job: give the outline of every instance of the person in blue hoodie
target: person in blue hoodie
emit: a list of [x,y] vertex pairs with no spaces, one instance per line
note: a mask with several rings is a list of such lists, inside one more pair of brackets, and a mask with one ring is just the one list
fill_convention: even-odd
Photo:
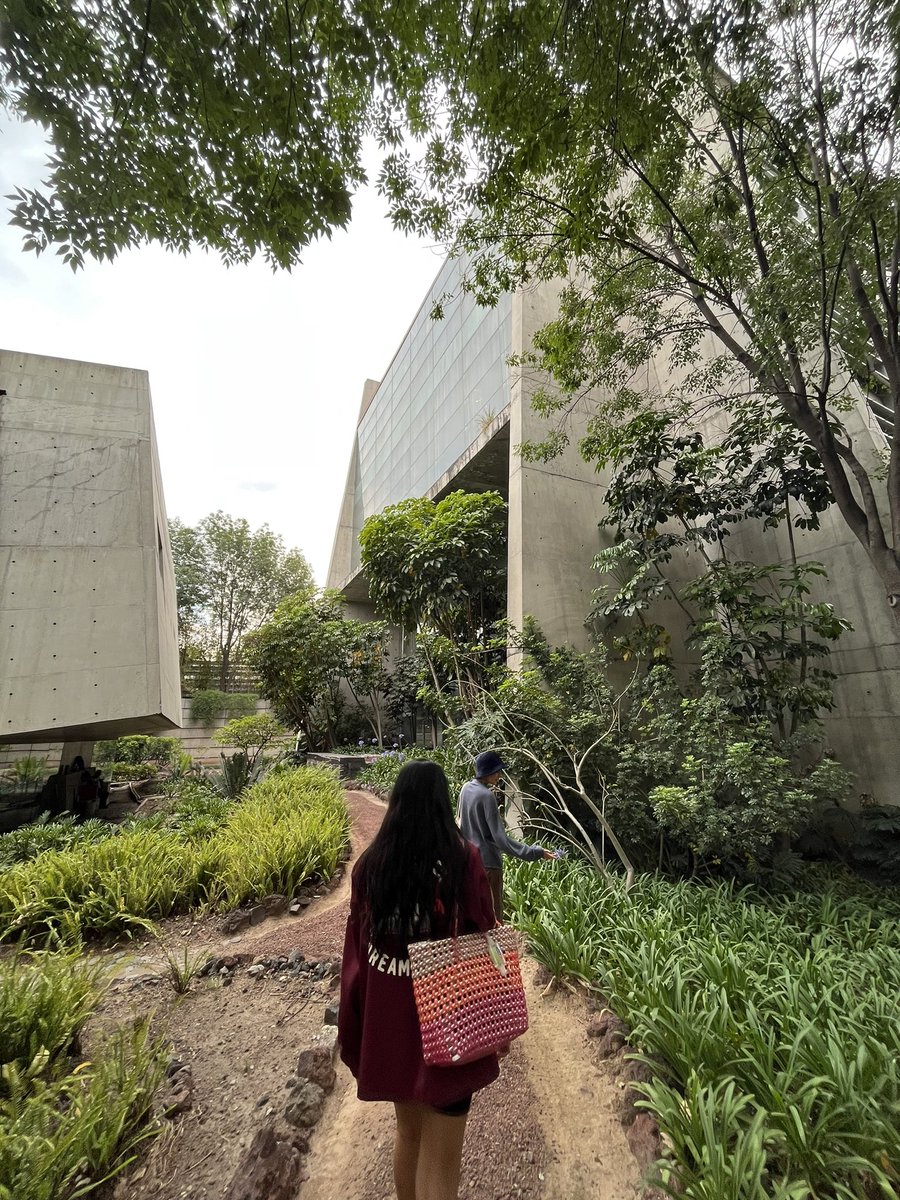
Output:
[[506,854],[528,861],[543,859],[554,859],[556,855],[540,846],[528,846],[516,841],[507,833],[500,815],[498,802],[492,789],[499,781],[506,767],[499,755],[493,751],[484,751],[475,758],[475,777],[462,787],[458,801],[457,819],[463,836],[478,848],[490,883],[497,921],[503,921],[503,890],[502,855]]

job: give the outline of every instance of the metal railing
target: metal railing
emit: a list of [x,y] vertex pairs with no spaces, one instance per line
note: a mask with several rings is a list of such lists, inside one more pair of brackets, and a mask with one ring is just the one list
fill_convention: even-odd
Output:
[[[193,662],[183,667],[181,673],[182,693],[190,694],[196,691],[221,688],[221,662],[216,660],[205,660],[200,662]],[[223,690],[227,692],[260,692],[260,679],[248,664],[238,662],[230,666],[226,678],[226,685]]]

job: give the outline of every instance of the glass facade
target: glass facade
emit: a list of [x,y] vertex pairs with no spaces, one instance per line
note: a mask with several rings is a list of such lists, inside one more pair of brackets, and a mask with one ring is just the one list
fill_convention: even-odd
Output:
[[[511,352],[511,296],[504,296],[494,309],[480,308],[472,297],[459,291],[466,261],[455,259],[445,262],[358,427],[359,472],[353,524],[358,532],[365,518],[402,499],[424,494],[478,437],[485,416],[499,414],[509,401],[509,369],[505,361]],[[444,318],[437,322],[430,317],[433,306],[447,292],[454,296],[444,304]],[[354,569],[359,563],[358,543],[354,549]]]

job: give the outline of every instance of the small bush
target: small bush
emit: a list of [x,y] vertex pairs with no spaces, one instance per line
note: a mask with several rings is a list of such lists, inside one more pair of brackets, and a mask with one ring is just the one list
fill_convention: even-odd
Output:
[[164,1072],[164,1045],[149,1036],[147,1024],[117,1033],[96,1047],[88,1063],[72,1059],[84,1021],[99,1002],[103,990],[102,969],[70,953],[18,955],[0,963],[0,1028],[4,1029],[0,1062],[0,1197],[18,1200],[77,1200],[128,1164],[140,1142],[158,1132],[158,1125],[150,1120],[154,1095]]
[[190,715],[192,719],[209,724],[224,715],[231,717],[251,716],[256,712],[257,695],[250,693],[228,693],[213,689],[195,691],[191,699]]
[[232,720],[214,734],[214,740],[218,745],[235,747],[246,754],[251,770],[257,759],[267,747],[283,743],[288,736],[288,732],[275,717],[267,713],[259,713],[254,715]]
[[209,772],[207,777],[211,785],[224,799],[237,799],[252,784],[260,778],[264,765],[263,759],[253,764],[245,751],[238,751],[230,756],[220,753],[221,769]]
[[403,749],[391,749],[379,753],[374,762],[368,765],[357,776],[355,782],[358,787],[370,790],[384,798],[388,795],[403,765],[412,760],[428,760],[438,763],[447,775],[452,800],[454,804],[463,785],[473,774],[472,766],[464,756],[449,749],[417,747],[410,746]]
[[100,741],[96,743],[94,755],[98,762],[120,765],[129,764],[138,766],[150,763],[167,766],[181,746],[178,738],[144,735],[130,735],[107,741]]
[[102,769],[104,774],[110,782],[122,782],[143,780],[153,778],[159,774],[159,768],[157,764],[149,762],[114,762],[104,763]]

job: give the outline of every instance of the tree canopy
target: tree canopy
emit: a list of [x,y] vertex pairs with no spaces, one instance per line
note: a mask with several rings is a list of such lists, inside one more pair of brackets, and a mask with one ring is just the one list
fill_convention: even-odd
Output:
[[[370,131],[387,157],[380,180],[398,226],[435,235],[476,256],[468,285],[484,300],[535,278],[567,278],[558,319],[537,339],[535,363],[551,372],[564,395],[539,397],[549,418],[594,388],[598,427],[649,406],[680,412],[687,421],[711,403],[729,412],[762,398],[815,450],[844,523],[866,552],[891,607],[900,615],[900,441],[873,456],[859,427],[863,399],[893,428],[900,399],[900,174],[896,146],[900,90],[900,16],[890,0],[799,0],[787,8],[770,0],[640,0],[626,7],[608,0],[428,0],[358,0],[338,6],[267,0],[103,5],[95,0],[11,0],[0,41],[0,96],[13,111],[44,124],[53,147],[46,185],[17,195],[14,214],[33,250],[55,246],[72,264],[150,239],[182,251],[199,242],[238,262],[261,250],[274,265],[292,265],[311,238],[347,222],[351,192],[362,182],[361,146]],[[537,451],[559,449],[566,431],[558,425]]]
[[[415,634],[430,671],[435,693],[443,692],[447,675],[457,702],[467,708],[467,695],[477,684],[492,645],[493,626],[503,612],[506,584],[506,504],[497,492],[469,493],[458,490],[435,502],[425,498],[410,498],[367,518],[360,533],[361,562],[376,611],[407,632]],[[452,711],[440,706],[448,718]]]
[[800,0],[787,8],[770,0],[618,4],[589,0],[562,6],[510,0],[488,6],[463,64],[447,52],[439,69],[445,86],[421,155],[400,148],[388,161],[381,181],[400,225],[429,231],[476,255],[468,286],[488,302],[501,291],[537,278],[567,279],[559,317],[537,340],[533,363],[550,371],[562,393],[539,396],[553,436],[534,453],[553,453],[566,441],[565,414],[582,396],[597,404],[592,433],[650,407],[679,412],[687,423],[713,405],[732,413],[762,399],[815,451],[843,520],[865,550],[891,605],[900,610],[900,442],[879,456],[867,451],[860,425],[860,403],[870,398],[895,425],[900,391],[900,167],[895,150],[900,94],[900,24],[896,7],[881,0]]
[[327,589],[319,593],[299,593],[286,598],[263,625],[246,639],[248,656],[261,677],[263,695],[272,702],[276,715],[288,725],[302,730],[311,748],[324,743],[332,748],[340,741],[341,721],[346,705],[341,686],[345,683],[380,744],[383,735],[382,694],[386,680],[385,666],[389,637],[385,623],[344,619],[344,599],[340,592]]
[[462,44],[457,6],[445,0],[358,0],[345,4],[309,4],[302,0],[116,0],[7,0],[0,30],[0,103],[46,128],[50,145],[47,179],[41,187],[15,193],[14,222],[25,230],[27,249],[53,248],[75,267],[88,255],[103,259],[146,240],[183,252],[198,244],[218,251],[227,263],[245,261],[259,250],[274,266],[291,267],[312,239],[348,224],[352,192],[365,181],[361,145],[378,109],[418,124],[419,89],[433,42]]
[[264,525],[253,532],[247,520],[216,511],[201,520],[194,528],[175,520],[169,523],[175,571],[182,658],[183,666],[192,651],[217,659],[220,689],[227,691],[232,665],[239,659],[244,636],[268,619],[282,599],[295,593],[310,594],[315,587],[310,566],[299,549],[285,550],[283,539]]

